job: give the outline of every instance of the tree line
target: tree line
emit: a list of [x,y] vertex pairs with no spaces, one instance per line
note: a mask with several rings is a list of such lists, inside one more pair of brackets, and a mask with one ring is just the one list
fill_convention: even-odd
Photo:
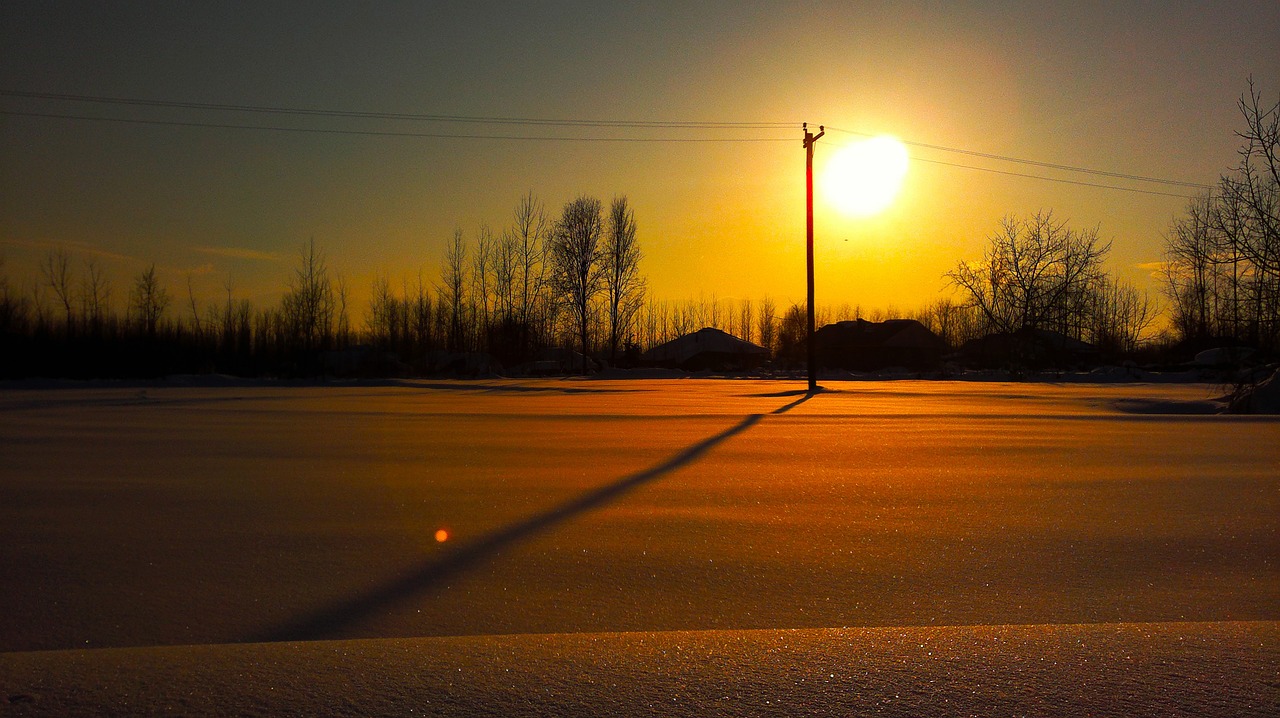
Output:
[[484,353],[509,366],[535,361],[549,347],[574,347],[584,370],[592,353],[613,362],[633,361],[638,354],[637,317],[647,295],[634,211],[625,195],[614,198],[607,209],[599,199],[585,195],[567,202],[558,216],[549,217],[542,202],[529,193],[516,204],[511,224],[498,234],[483,226],[470,243],[458,229],[444,252],[438,279],[400,282],[397,288],[386,275],[375,280],[361,327],[352,323],[348,286],[313,240],[302,247],[286,290],[277,306],[258,309],[226,288],[225,302],[198,303],[189,276],[185,300],[179,300],[158,281],[154,264],[135,276],[121,316],[111,310],[113,291],[100,265],[90,259],[79,273],[67,251],[53,249],[43,260],[29,296],[14,289],[0,265],[0,341],[4,376],[147,376],[165,373],[222,372],[243,375],[312,376],[328,372],[334,355],[366,344],[388,360],[375,370],[424,373],[444,368],[461,355]]
[[[313,240],[302,247],[279,305],[260,308],[234,296],[228,284],[224,300],[199,303],[188,278],[185,296],[177,297],[159,282],[154,264],[135,276],[125,296],[123,317],[112,310],[113,290],[102,267],[92,259],[77,268],[68,252],[54,249],[40,263],[37,281],[24,293],[10,284],[0,255],[0,347],[3,376],[149,376],[161,374],[219,372],[252,376],[312,376],[329,372],[333,356],[361,348],[374,373],[436,373],[468,366],[465,357],[484,355],[509,370],[549,358],[586,370],[594,360],[624,366],[635,363],[641,351],[703,327],[714,327],[768,348],[783,366],[802,355],[806,324],[803,304],[778,305],[772,298],[727,300],[704,296],[677,301],[654,298],[647,291],[634,211],[624,195],[607,205],[586,194],[568,201],[553,215],[531,192],[517,201],[507,226],[497,231],[483,226],[469,238],[457,229],[442,256],[438,277],[375,278],[366,312],[353,321],[349,288]],[[1154,299],[1105,270],[1111,244],[1101,240],[1098,227],[1078,229],[1049,211],[1003,218],[979,261],[961,261],[944,276],[958,293],[911,312],[865,310],[851,305],[816,307],[817,325],[855,319],[915,318],[954,348],[990,334],[1047,331],[1093,344],[1111,358],[1134,353],[1150,334],[1158,313]],[[1274,353],[1280,346],[1280,102],[1267,106],[1251,82],[1238,104],[1245,122],[1238,162],[1209,194],[1193,199],[1167,231],[1163,281],[1170,324],[1163,343],[1193,347],[1237,342]]]
[[1220,178],[1214,191],[1189,201],[1184,214],[1172,223],[1167,234],[1163,276],[1172,325],[1184,340],[1199,345],[1242,344],[1273,352],[1280,348],[1280,163],[1277,159],[1277,148],[1280,144],[1280,100],[1268,107],[1250,79],[1248,92],[1237,103],[1246,128],[1237,133],[1242,141],[1237,164]]

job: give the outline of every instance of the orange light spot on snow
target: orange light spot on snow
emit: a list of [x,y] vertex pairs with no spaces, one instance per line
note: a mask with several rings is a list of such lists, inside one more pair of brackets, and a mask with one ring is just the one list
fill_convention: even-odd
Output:
[[448,540],[449,536],[449,532],[444,529],[439,529],[435,531],[434,537],[436,541],[442,543]]

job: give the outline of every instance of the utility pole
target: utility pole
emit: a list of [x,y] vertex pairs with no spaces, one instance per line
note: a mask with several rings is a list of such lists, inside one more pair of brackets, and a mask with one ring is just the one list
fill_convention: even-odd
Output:
[[804,134],[804,146],[806,153],[807,269],[807,311],[808,329],[807,336],[808,394],[817,393],[817,367],[815,329],[814,250],[813,193],[813,145],[825,132],[824,126],[820,125],[818,134],[814,135],[807,130],[807,122],[802,127]]

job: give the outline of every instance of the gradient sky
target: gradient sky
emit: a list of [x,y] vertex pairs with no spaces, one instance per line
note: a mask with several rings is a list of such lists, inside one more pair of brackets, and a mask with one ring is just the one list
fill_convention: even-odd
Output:
[[[500,232],[520,196],[532,190],[553,214],[573,196],[626,194],[635,208],[651,291],[661,298],[772,296],[782,304],[805,296],[802,121],[948,147],[1190,182],[1211,183],[1236,160],[1239,99],[1251,74],[1270,103],[1280,88],[1280,2],[933,3],[426,3],[118,3],[9,1],[0,6],[0,90],[338,110],[565,119],[792,122],[795,129],[708,132],[485,126],[358,119],[310,118],[79,103],[0,96],[3,111],[200,122],[387,131],[594,137],[753,137],[788,141],[739,143],[617,143],[362,136],[127,124],[0,115],[0,248],[12,286],[29,287],[40,259],[56,246],[108,268],[121,303],[131,277],[153,261],[173,294],[184,295],[188,273],[204,298],[230,283],[236,296],[264,304],[276,301],[302,244],[313,237],[357,295],[356,319],[374,276],[435,278],[445,243],[457,227],[472,237],[483,223]],[[888,212],[871,219],[848,220],[819,198],[817,209],[818,304],[916,308],[946,291],[943,273],[962,259],[978,257],[1001,216],[1047,209],[1114,242],[1110,266],[1118,275],[1152,288],[1150,264],[1160,260],[1163,234],[1186,200],[947,167],[928,160],[1190,195],[1194,190],[1081,175],[916,147],[902,194]],[[830,131],[818,144],[816,171],[832,151],[858,137]]]

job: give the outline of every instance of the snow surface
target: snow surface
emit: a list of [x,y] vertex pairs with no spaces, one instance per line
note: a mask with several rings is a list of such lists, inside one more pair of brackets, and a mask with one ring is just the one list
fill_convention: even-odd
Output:
[[1274,716],[1279,705],[1280,623],[1249,623],[927,627],[489,636],[90,650],[0,654],[0,680],[12,701],[0,713],[17,716],[111,715],[490,716],[968,716],[1260,716]]
[[[869,665],[902,666],[865,691],[846,683],[818,694],[838,707],[912,685],[916,707],[955,705],[967,685],[999,712],[1040,712],[1042,690],[1071,704],[1093,679],[1115,681],[1120,715],[1127,680],[1141,705],[1161,686],[1204,680],[1198,705],[1243,714],[1243,696],[1277,712],[1276,627],[1280,614],[1280,423],[1275,416],[1219,416],[1218,386],[1202,385],[984,383],[919,381],[825,383],[832,390],[807,398],[794,383],[745,380],[382,382],[325,386],[75,386],[0,390],[0,652],[0,689],[13,701],[4,709],[58,712],[53,695],[108,711],[131,694],[150,713],[185,685],[192,712],[270,712],[273,704],[260,681],[298,688],[314,680],[317,695],[364,695],[332,712],[362,713],[360,702],[403,679],[402,699],[414,701],[449,672],[434,650],[472,667],[487,665],[484,651],[503,650],[532,663],[510,694],[495,673],[467,685],[466,712],[531,693],[541,666],[565,703],[615,700],[607,686],[576,681],[602,669],[590,645],[615,645],[605,666],[632,691],[615,697],[626,713],[663,692],[665,670],[689,680],[687,713],[747,713],[710,696],[739,679],[792,695],[811,665],[850,658],[845,635],[811,631],[814,646],[772,665],[773,645],[800,629],[897,627],[902,634],[860,632]],[[1072,624],[1110,624],[1085,638],[1115,634],[1138,663],[1125,671],[1109,647],[1066,672],[1030,668],[1054,657]],[[957,663],[925,663],[883,636],[948,636],[947,645],[980,646],[991,631],[1025,631],[1022,648],[975,649]],[[729,668],[685,652],[678,667],[647,658],[646,646],[681,642],[743,646]],[[324,651],[425,661],[423,672],[386,673],[314,657]],[[389,641],[192,647],[188,644],[358,638]],[[993,694],[979,690],[987,666],[1010,684]],[[1146,655],[1143,630],[1165,637]],[[224,690],[227,711],[206,708]],[[132,645],[131,651],[67,651]],[[1220,662],[1224,680],[1204,679]]]

